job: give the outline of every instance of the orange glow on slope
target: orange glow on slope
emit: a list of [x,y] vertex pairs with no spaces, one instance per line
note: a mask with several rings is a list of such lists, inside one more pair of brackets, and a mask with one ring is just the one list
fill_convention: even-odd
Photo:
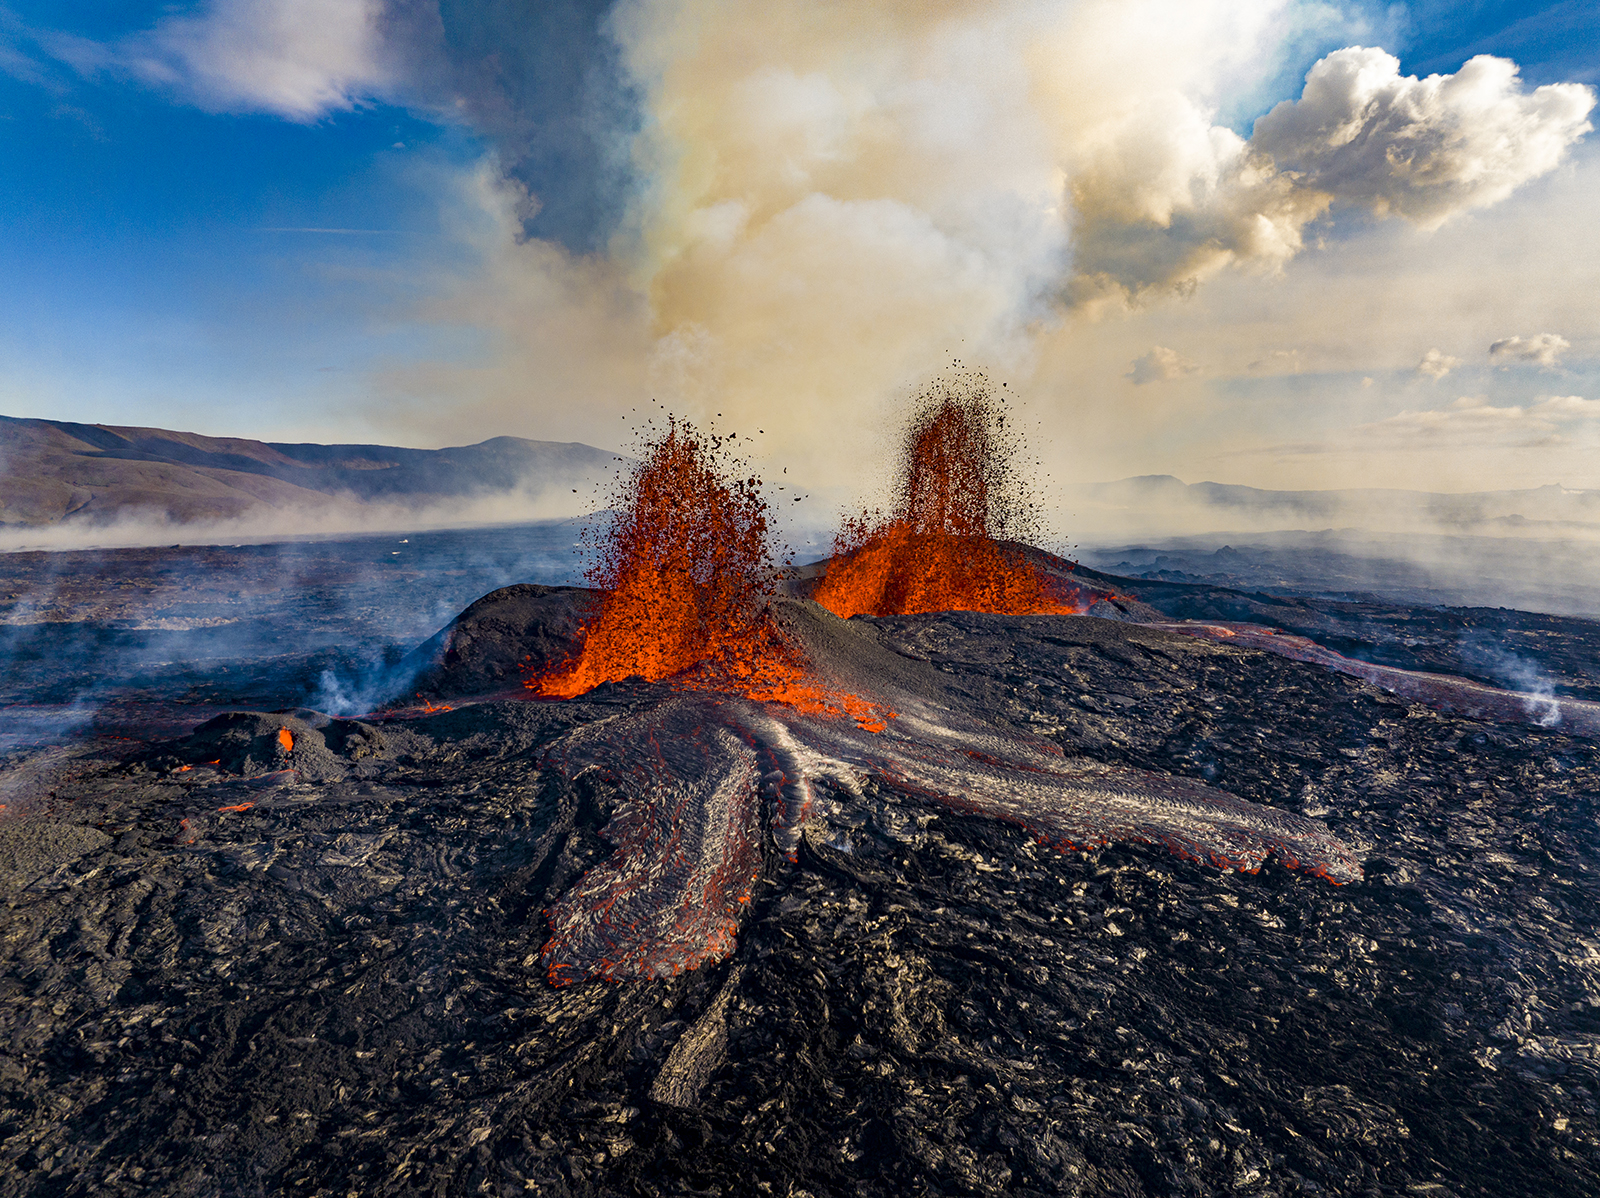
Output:
[[868,729],[882,730],[886,715],[858,697],[833,693],[809,676],[802,654],[784,637],[768,610],[775,574],[768,538],[768,508],[756,476],[737,477],[722,454],[722,438],[702,438],[692,426],[672,419],[664,435],[646,447],[642,461],[621,484],[612,521],[587,578],[603,594],[585,623],[582,647],[574,658],[526,682],[529,689],[547,697],[574,698],[605,682],[641,677],[648,681],[679,680],[683,685],[742,694],[757,701],[786,703],[806,712],[846,714]]
[[905,434],[892,514],[867,513],[845,520],[835,539],[833,559],[812,598],[843,619],[857,614],[894,615],[941,611],[979,611],[1010,614],[1070,614],[1082,609],[1050,592],[1047,581],[1019,550],[999,542],[1023,509],[1009,463],[1014,449],[1005,437],[1003,413],[980,377],[926,395]]
[[277,738],[280,746],[285,753],[289,753],[293,751],[294,747],[294,739],[290,730],[286,726],[278,731]]

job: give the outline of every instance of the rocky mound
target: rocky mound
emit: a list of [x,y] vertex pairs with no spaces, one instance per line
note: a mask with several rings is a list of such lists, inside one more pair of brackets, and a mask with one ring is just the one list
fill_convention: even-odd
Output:
[[496,590],[475,602],[407,659],[403,666],[421,667],[411,688],[421,697],[433,699],[486,695],[520,687],[523,677],[566,659],[581,643],[581,621],[598,593],[585,588],[517,584]]

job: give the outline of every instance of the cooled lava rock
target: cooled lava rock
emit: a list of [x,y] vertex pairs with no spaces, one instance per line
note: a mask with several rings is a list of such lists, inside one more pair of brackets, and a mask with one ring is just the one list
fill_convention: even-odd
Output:
[[453,622],[423,645],[407,660],[422,666],[412,687],[418,695],[430,698],[482,695],[520,686],[523,679],[565,659],[581,642],[582,620],[599,593],[585,588],[516,584],[493,591],[467,608]]
[[[245,712],[164,747],[103,746],[52,761],[23,813],[0,820],[0,849],[12,884],[0,894],[0,1191],[7,1194],[1094,1195],[1587,1195],[1600,1191],[1600,744],[1534,726],[1500,726],[1434,712],[1309,664],[1109,619],[946,614],[871,620],[880,642],[1071,754],[1191,778],[1322,821],[1365,855],[1363,881],[1339,888],[1271,864],[1254,876],[1223,872],[1139,847],[1058,853],[1011,825],[952,811],[880,782],[839,796],[805,828],[793,861],[769,845],[732,957],[666,981],[550,987],[539,965],[548,909],[610,851],[601,831],[628,794],[591,773],[572,780],[542,765],[547,748],[574,728],[659,703],[665,688],[623,684],[575,702],[492,701],[420,717],[367,720],[359,756],[302,716]],[[264,768],[280,728],[326,756],[324,776]],[[515,661],[533,651],[512,632],[476,660]]]

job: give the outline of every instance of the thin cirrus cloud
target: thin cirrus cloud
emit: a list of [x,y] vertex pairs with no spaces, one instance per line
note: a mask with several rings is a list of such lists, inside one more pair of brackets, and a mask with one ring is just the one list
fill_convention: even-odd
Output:
[[1600,401],[1576,396],[1549,396],[1528,405],[1493,405],[1481,396],[1463,396],[1444,409],[1404,411],[1387,419],[1360,426],[1355,432],[1365,440],[1436,446],[1505,445],[1554,445],[1571,443],[1578,434],[1600,431]]
[[200,13],[166,16],[149,29],[106,43],[60,34],[40,38],[55,56],[83,74],[124,74],[176,95],[198,107],[216,112],[262,112],[299,122],[314,121],[334,111],[351,109],[390,92],[400,83],[395,65],[389,61],[383,36],[383,0],[213,0]]
[[1546,332],[1527,338],[1514,336],[1497,340],[1489,346],[1490,360],[1505,363],[1533,363],[1552,370],[1559,365],[1562,354],[1571,348],[1570,342],[1562,336]]

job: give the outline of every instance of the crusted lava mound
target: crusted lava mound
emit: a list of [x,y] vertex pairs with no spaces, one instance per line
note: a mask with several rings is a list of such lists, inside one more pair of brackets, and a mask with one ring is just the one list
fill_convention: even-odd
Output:
[[[0,841],[5,935],[0,944],[0,1187],[6,1194],[1082,1194],[1593,1194],[1600,1185],[1600,956],[1591,940],[1600,915],[1600,744],[1535,724],[1497,725],[1410,702],[1315,664],[1148,626],[1077,616],[913,615],[848,622],[896,685],[1102,768],[1167,776],[1322,826],[1361,856],[1362,877],[1338,888],[1267,862],[1256,874],[1220,870],[1138,842],[1063,852],[1026,823],[961,810],[886,770],[818,780],[803,819],[754,822],[744,897],[725,959],[650,981],[547,980],[550,915],[624,853],[615,823],[639,814],[633,779],[574,767],[570,755],[621,726],[677,731],[688,696],[662,683],[610,682],[576,701],[463,701],[465,689],[499,688],[552,625],[543,615],[490,635],[492,603],[472,619],[475,672],[447,711],[323,723],[312,713],[238,713],[162,745],[108,744],[7,763]],[[678,740],[743,758],[752,747],[733,732]],[[751,830],[750,812],[731,800],[718,809]]]

